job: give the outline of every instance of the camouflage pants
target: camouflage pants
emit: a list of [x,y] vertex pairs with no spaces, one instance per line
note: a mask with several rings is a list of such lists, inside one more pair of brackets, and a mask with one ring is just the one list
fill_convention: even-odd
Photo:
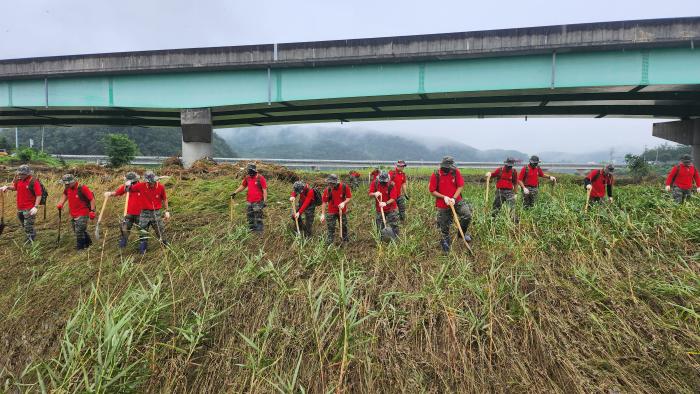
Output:
[[130,232],[134,224],[139,225],[140,215],[132,215],[128,214],[124,216],[122,221],[120,231],[121,229],[121,239],[124,245],[127,243]]
[[36,215],[29,215],[30,210],[20,210],[17,215],[20,222],[24,230],[26,236],[28,241],[34,241],[36,234],[34,227],[35,222],[36,218]]
[[[393,231],[395,235],[399,236],[399,227],[400,215],[397,210],[389,211],[390,212],[385,211],[385,216],[387,224]],[[381,212],[377,212],[375,220],[377,228],[381,236],[381,231],[384,227],[384,223],[382,217]]]
[[77,249],[82,249],[87,247],[92,244],[91,238],[87,232],[87,228],[89,217],[87,216],[79,216],[71,220],[72,229],[76,237],[76,241]]
[[406,217],[406,199],[404,195],[402,195],[397,198],[396,203],[397,203],[399,216],[401,221],[404,221]]
[[247,205],[247,218],[249,229],[254,232],[263,233],[263,215],[264,201],[259,202],[252,203],[248,202]]
[[673,198],[675,202],[680,204],[691,198],[692,194],[692,188],[690,189],[681,189],[681,188],[677,186],[673,186],[672,191]]
[[[440,230],[442,236],[442,240],[450,244],[451,239],[450,234],[450,229],[453,223],[453,216],[450,208],[443,209],[438,207],[437,218],[437,224]],[[468,227],[471,221],[472,213],[470,205],[464,200],[456,201],[454,208],[459,219],[460,225],[466,235],[468,232]]]
[[158,237],[161,242],[166,243],[167,241],[165,235],[165,227],[160,210],[143,210],[139,216],[140,240],[142,242],[146,242],[148,237],[148,233],[149,227],[153,227]]
[[515,208],[515,195],[512,189],[496,189],[495,197],[492,209],[492,215],[496,215],[504,203],[508,204],[512,210]]
[[[339,214],[330,214],[330,213],[326,215],[327,231],[327,243],[332,243],[334,238],[336,226],[336,222],[339,222],[340,218]],[[343,241],[349,241],[348,228],[348,218],[347,214],[343,214],[343,221],[342,225]]]
[[529,190],[529,194],[524,194],[523,192],[523,205],[526,209],[527,208],[533,207],[539,193],[538,188],[539,187],[529,187],[528,185],[527,189]]
[[[316,206],[312,203],[306,208],[302,215],[298,218],[300,229],[304,235],[308,237],[312,236],[312,230],[314,219]],[[301,200],[297,205],[297,210],[299,210],[301,205]]]

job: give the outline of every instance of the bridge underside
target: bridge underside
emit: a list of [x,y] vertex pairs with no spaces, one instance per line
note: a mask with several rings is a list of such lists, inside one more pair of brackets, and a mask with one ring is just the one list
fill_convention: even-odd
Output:
[[[600,88],[572,89],[549,89],[522,91],[504,91],[473,94],[424,94],[383,97],[357,97],[350,99],[332,99],[276,102],[247,105],[212,107],[211,112],[212,125],[219,128],[319,122],[345,122],[400,119],[476,118],[509,117],[634,117],[683,119],[700,117],[700,85],[665,85],[649,86],[638,85]],[[181,109],[78,107],[11,107],[0,109],[0,127],[48,125],[66,126],[79,125],[128,125],[170,127],[181,127]]]

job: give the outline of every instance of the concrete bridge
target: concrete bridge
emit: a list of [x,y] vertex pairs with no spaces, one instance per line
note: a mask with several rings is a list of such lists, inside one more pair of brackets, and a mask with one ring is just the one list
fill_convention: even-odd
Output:
[[181,127],[183,135],[183,157],[186,163],[211,154],[212,128],[317,122],[345,122],[386,119],[518,117],[528,116],[641,117],[673,119],[677,121],[654,124],[653,135],[693,146],[696,163],[700,166],[700,51],[694,48],[700,41],[700,17],[581,24],[414,36],[228,47],[165,50],[4,60],[0,60],[0,127],[50,125],[133,125]]

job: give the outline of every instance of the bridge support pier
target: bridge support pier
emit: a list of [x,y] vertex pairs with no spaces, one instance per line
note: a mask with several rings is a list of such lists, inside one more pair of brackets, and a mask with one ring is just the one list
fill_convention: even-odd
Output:
[[208,107],[203,109],[185,109],[181,110],[182,148],[182,158],[184,166],[188,169],[196,161],[206,157],[213,157],[213,148],[212,144],[213,132],[211,115],[211,111]]
[[659,123],[655,123],[653,126],[653,136],[686,145],[690,145],[692,148],[692,153],[694,164],[697,168],[700,168],[700,119],[687,119],[687,120]]

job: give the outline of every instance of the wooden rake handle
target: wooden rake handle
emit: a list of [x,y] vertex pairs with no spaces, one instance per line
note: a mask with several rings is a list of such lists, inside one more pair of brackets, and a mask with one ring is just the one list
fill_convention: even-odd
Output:
[[454,205],[450,205],[450,208],[453,215],[453,220],[455,223],[458,229],[460,235],[465,245],[469,251],[469,252],[473,254],[472,248],[466,240],[464,236],[464,233],[460,223],[459,218],[454,207]]
[[[380,210],[383,222],[385,227],[387,226],[387,224],[383,207],[380,206]],[[382,201],[381,197],[374,197],[376,198],[378,202],[382,202]]]
[[295,206],[295,202],[290,200],[291,206],[292,215],[294,215],[294,218],[296,226],[297,234],[300,235],[300,229],[298,219],[295,214],[296,214]]
[[592,190],[592,188],[587,190],[586,201],[585,205],[584,212],[587,212],[589,207],[590,198]]
[[109,197],[105,197],[104,201],[101,208],[97,223],[101,223],[102,218],[107,205],[107,203],[109,199]]

